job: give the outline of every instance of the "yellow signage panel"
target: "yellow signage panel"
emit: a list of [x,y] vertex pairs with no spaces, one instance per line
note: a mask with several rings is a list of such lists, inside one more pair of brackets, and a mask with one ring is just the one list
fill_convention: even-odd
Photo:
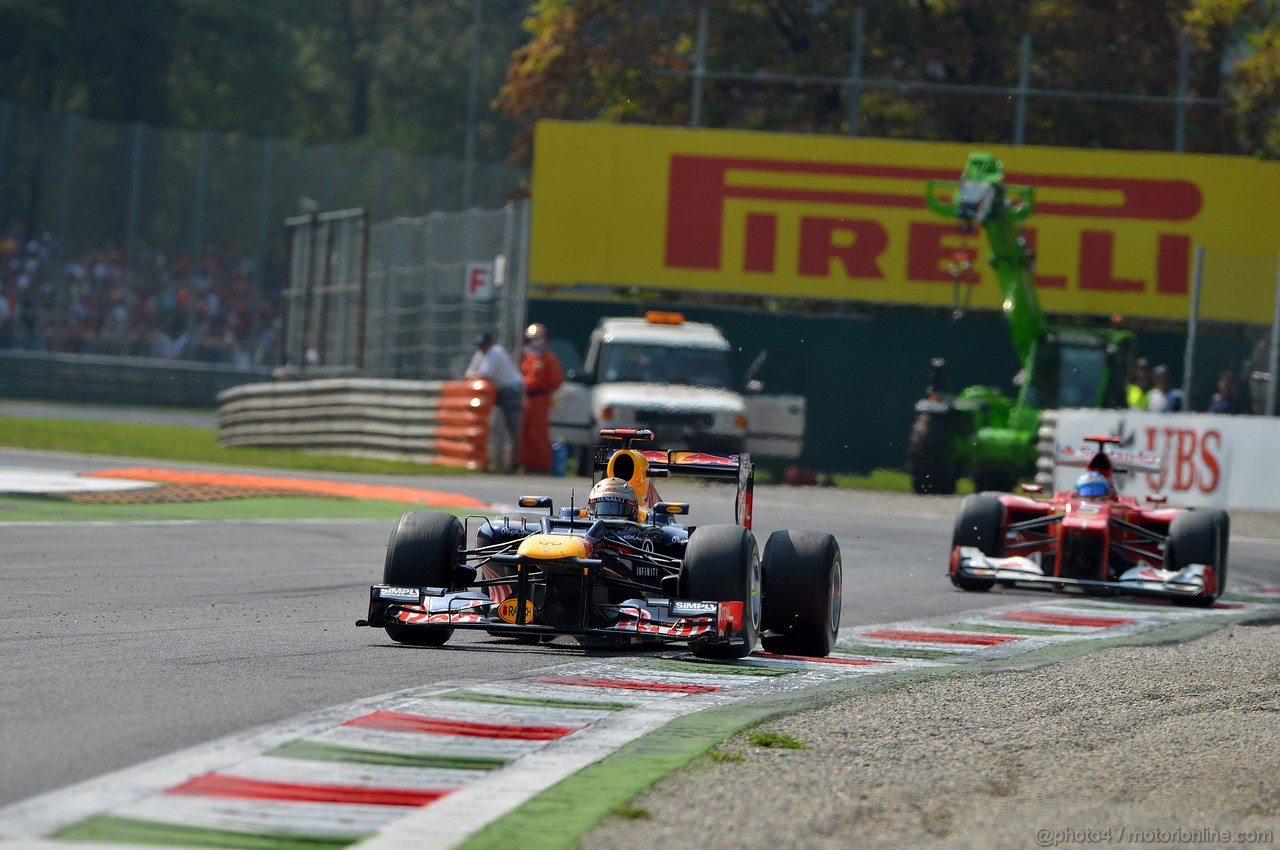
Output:
[[[957,179],[971,150],[988,150],[1004,162],[1006,183],[1035,187],[1037,207],[1022,231],[1037,253],[1036,279],[1043,306],[1049,312],[1186,319],[1189,310],[1194,248],[1200,244],[1215,255],[1252,257],[1249,268],[1273,268],[1280,237],[1273,210],[1280,185],[1280,164],[1235,157],[957,144],[543,121],[536,126],[530,279],[537,291],[553,292],[559,287],[606,286],[944,306],[954,304],[951,264],[958,250],[983,258],[989,253],[981,231],[966,235],[923,204],[927,179]],[[1275,274],[1206,276],[1202,318],[1267,323],[1272,313]],[[981,258],[974,266],[971,307],[999,308],[1000,297],[993,271]]]

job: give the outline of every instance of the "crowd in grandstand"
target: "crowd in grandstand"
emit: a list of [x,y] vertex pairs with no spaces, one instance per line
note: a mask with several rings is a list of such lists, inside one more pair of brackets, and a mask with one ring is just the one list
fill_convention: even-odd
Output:
[[0,349],[109,355],[270,366],[277,362],[279,288],[262,285],[254,261],[208,248],[200,258],[171,257],[141,245],[135,249],[127,275],[125,251],[112,245],[62,256],[62,248],[52,233],[26,235],[20,225],[11,225],[0,233]]

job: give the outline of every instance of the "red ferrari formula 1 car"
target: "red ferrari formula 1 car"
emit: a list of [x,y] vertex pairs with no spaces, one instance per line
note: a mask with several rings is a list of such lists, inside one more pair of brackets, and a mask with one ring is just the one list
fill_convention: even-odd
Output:
[[[1210,606],[1225,589],[1230,517],[1220,509],[1193,510],[1165,507],[1162,497],[1148,497],[1148,506],[1116,492],[1116,473],[1159,470],[1159,457],[1105,449],[1118,439],[1107,436],[1089,436],[1084,439],[1097,443],[1097,452],[1059,449],[1056,463],[1086,467],[1075,489],[1044,496],[985,493],[966,496],[957,512],[948,572],[953,585],[967,591],[987,591],[998,582],[1004,585],[1033,584],[1059,589],[1076,588],[1093,595],[1120,593],[1168,598],[1176,604]],[[1035,494],[1040,488],[1031,485],[1023,489]]]

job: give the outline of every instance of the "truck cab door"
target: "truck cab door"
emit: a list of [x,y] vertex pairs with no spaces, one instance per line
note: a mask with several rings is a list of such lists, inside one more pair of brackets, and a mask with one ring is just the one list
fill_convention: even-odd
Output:
[[748,429],[746,449],[754,456],[790,459],[798,458],[802,452],[806,412],[806,399],[799,395],[766,395],[749,393],[744,396]]

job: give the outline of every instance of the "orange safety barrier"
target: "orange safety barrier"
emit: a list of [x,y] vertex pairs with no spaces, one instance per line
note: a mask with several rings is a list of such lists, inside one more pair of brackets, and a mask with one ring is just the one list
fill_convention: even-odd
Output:
[[472,469],[487,470],[489,465],[488,450],[490,417],[496,397],[496,389],[491,382],[483,380],[442,381],[437,416],[439,424],[433,446],[436,463]]

